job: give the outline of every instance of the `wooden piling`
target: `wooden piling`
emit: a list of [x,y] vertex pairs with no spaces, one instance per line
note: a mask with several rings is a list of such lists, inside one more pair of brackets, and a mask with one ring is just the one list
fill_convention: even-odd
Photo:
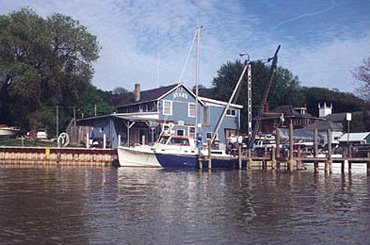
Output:
[[242,169],[242,144],[239,144],[238,149],[238,155],[239,169]]
[[[350,143],[348,145],[348,159],[352,158],[352,147]],[[348,169],[350,172],[352,163],[349,159],[348,161]]]
[[[300,145],[298,145],[297,154],[298,159],[301,158],[301,149]],[[301,161],[299,160],[297,160],[296,165],[296,169],[299,170],[300,170],[300,165]]]
[[328,142],[328,154],[327,158],[328,157],[327,161],[329,169],[329,172],[331,175],[332,171],[332,133],[330,129],[329,128],[327,132]]
[[293,154],[293,142],[294,144],[293,137],[293,119],[290,119],[289,128],[289,157],[287,165],[288,171],[290,171],[292,170]]
[[370,152],[368,152],[367,155],[367,157],[369,161],[367,163],[367,171],[370,172]]
[[271,168],[274,169],[276,168],[276,153],[275,149],[272,149],[271,152]]
[[211,154],[211,141],[209,138],[208,143],[208,169],[212,169],[212,165]]
[[198,157],[199,169],[203,169],[203,166],[201,154],[201,148],[198,148]]
[[[318,131],[316,128],[314,131],[314,158],[316,159],[318,156]],[[316,160],[314,160],[314,172],[317,173],[318,171],[318,161]]]

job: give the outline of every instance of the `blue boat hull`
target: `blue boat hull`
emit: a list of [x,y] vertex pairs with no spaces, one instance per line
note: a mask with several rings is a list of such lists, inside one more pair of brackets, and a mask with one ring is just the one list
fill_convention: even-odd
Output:
[[[159,153],[155,153],[156,158],[163,168],[199,168],[198,157],[197,153],[193,155],[185,154],[160,153]],[[239,162],[237,158],[229,159],[220,159],[216,157],[212,159],[212,168],[217,168],[232,169],[239,168]],[[243,160],[242,163],[242,167],[246,169],[247,163],[247,161]]]
[[155,155],[158,161],[161,165],[162,167],[167,168],[171,167],[180,168],[194,168],[198,167],[198,155],[172,154],[155,153]]

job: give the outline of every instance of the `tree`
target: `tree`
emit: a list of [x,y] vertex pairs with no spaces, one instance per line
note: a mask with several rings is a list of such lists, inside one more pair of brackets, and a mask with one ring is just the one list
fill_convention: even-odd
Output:
[[354,78],[361,83],[360,87],[357,89],[357,93],[362,97],[367,100],[370,100],[370,55],[368,58],[363,60],[363,65],[360,66],[355,69],[352,73]]
[[118,87],[114,89],[112,93],[112,102],[114,106],[115,107],[116,107],[123,104],[129,103],[129,102],[134,100],[134,96],[133,92],[130,92],[126,89],[122,87]]
[[50,118],[55,116],[54,108],[57,104],[60,108],[60,115],[65,117],[61,126],[66,125],[72,115],[71,107],[82,107],[90,95],[87,91],[92,92],[95,88],[90,83],[93,73],[92,63],[98,59],[100,48],[95,36],[89,33],[86,28],[70,17],[59,14],[55,14],[45,19],[39,16],[29,8],[6,15],[0,15],[0,52],[1,58],[0,71],[1,77],[0,81],[1,91],[1,122],[20,126],[24,129],[41,126],[48,128],[54,127],[55,122]]
[[[289,104],[295,106],[299,106],[303,104],[305,100],[304,96],[300,89],[298,77],[294,76],[289,70],[279,67],[276,74],[275,80],[271,88],[268,100],[271,109],[280,105]],[[243,69],[244,65],[241,61],[238,60],[234,62],[228,62],[221,67],[217,73],[218,76],[214,78],[212,82],[213,88],[213,95],[212,97],[219,100],[228,101],[236,84],[239,79]],[[256,115],[261,104],[262,96],[268,81],[270,67],[259,61],[251,62],[252,70],[252,115]],[[241,127],[242,131],[246,131],[247,113],[247,77],[245,74],[242,88],[240,90],[238,98],[236,102],[243,105],[243,108],[241,118]]]

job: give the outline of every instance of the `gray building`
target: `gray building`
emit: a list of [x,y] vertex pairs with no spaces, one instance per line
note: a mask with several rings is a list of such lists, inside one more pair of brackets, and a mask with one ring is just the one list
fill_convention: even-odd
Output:
[[[177,83],[172,85],[144,91],[140,91],[140,85],[135,83],[135,97],[133,101],[129,101],[117,107],[116,113],[108,115],[83,119],[78,120],[77,125],[93,127],[91,138],[96,141],[102,141],[105,133],[109,147],[116,148],[119,144],[120,137],[120,145],[149,144],[157,139],[161,132],[170,132],[174,134],[195,137],[196,105],[196,97],[192,91],[183,83]],[[202,97],[198,97],[198,115],[197,119],[199,130],[203,136],[203,142],[212,137],[215,128],[227,103],[222,101],[215,100]],[[222,123],[217,135],[221,148],[230,136],[235,136],[240,127],[240,115],[241,105],[231,104]]]

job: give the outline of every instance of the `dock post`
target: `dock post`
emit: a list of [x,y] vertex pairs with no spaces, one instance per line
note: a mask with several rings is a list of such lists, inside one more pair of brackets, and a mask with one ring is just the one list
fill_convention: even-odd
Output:
[[289,172],[290,171],[292,170],[293,154],[293,142],[294,144],[293,137],[293,119],[290,119],[289,128],[289,157],[287,167]]
[[118,134],[118,141],[117,145],[120,146],[121,146],[121,136],[122,135]]
[[86,148],[89,148],[89,133],[86,133]]
[[239,169],[242,169],[242,145],[243,144],[239,143],[238,150],[238,155]]
[[208,143],[208,169],[212,169],[211,153],[211,141],[209,138]]
[[299,144],[298,146],[297,153],[297,157],[298,159],[297,158],[296,165],[297,163],[296,168],[298,170],[300,170],[300,166],[301,162],[302,161],[298,160],[299,159],[301,158],[301,148]]
[[318,156],[318,131],[316,128],[314,131],[314,173],[317,173],[318,171],[318,161],[316,160]]
[[248,169],[251,169],[252,157],[252,150],[250,149],[248,149],[247,154],[248,154],[248,158],[247,165]]
[[103,134],[103,149],[106,149],[106,134]]
[[352,164],[350,160],[352,157],[352,145],[350,144],[348,144],[348,170],[350,171],[351,170],[351,166]]
[[370,152],[368,152],[367,155],[368,160],[367,165],[367,170],[369,174],[370,171]]
[[203,169],[203,165],[201,155],[201,148],[198,148],[198,157],[199,165],[199,169]]
[[[332,133],[330,129],[329,128],[327,132],[328,142],[328,154],[327,158],[328,157],[327,161],[329,169],[329,172],[331,175],[332,171]],[[325,171],[327,171],[327,165],[325,168]]]
[[274,170],[276,167],[276,150],[274,147],[271,151],[271,168]]

